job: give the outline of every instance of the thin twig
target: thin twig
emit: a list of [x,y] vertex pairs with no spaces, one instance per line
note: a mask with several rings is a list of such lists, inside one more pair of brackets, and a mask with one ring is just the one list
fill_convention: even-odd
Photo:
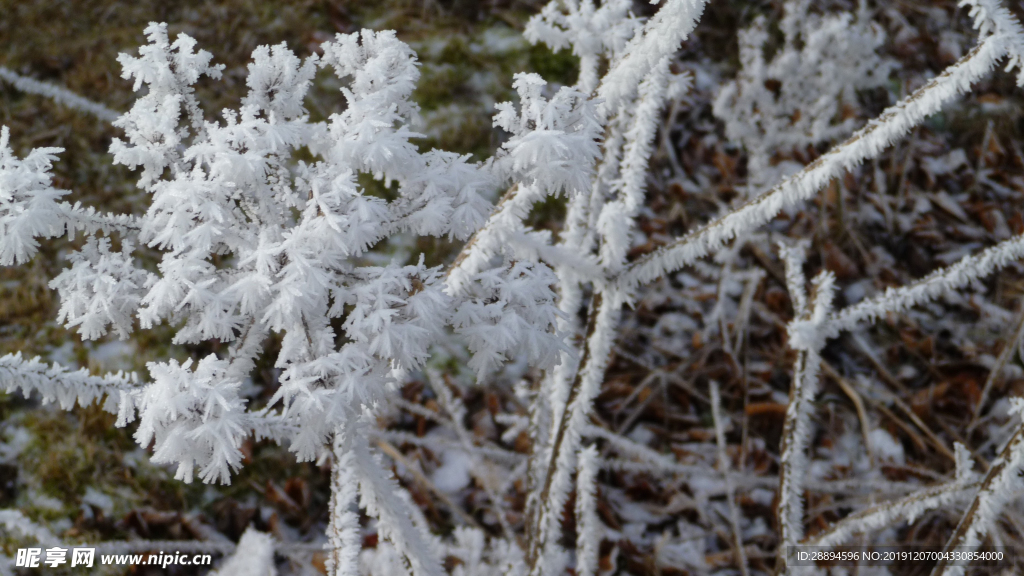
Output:
[[996,364],[991,369],[984,385],[979,399],[967,429],[968,436],[973,431],[993,385],[1000,377],[1004,367],[1016,351],[1019,342],[1024,334],[1024,302],[1022,302],[1013,334],[1012,338],[1006,341],[1005,345],[997,360]]
[[749,576],[748,563],[743,546],[743,539],[740,524],[740,515],[738,507],[735,501],[735,491],[731,477],[729,460],[725,438],[723,417],[721,413],[721,401],[718,384],[712,380],[710,384],[710,394],[712,401],[712,415],[714,423],[716,440],[718,447],[718,465],[726,486],[726,497],[729,508],[729,521],[731,526],[735,553],[735,560],[743,576]]
[[442,491],[428,478],[420,471],[416,465],[412,462],[394,446],[385,440],[378,438],[375,443],[385,454],[403,466],[415,480],[441,500],[450,510],[456,516],[466,524],[478,529],[483,530],[482,526],[460,506],[455,503],[447,494]]
[[870,435],[871,430],[862,398],[853,385],[838,373],[828,362],[823,360],[822,367],[825,373],[836,382],[853,403],[855,407],[861,427],[866,450],[871,463],[875,462],[873,446]]
[[[973,500],[945,547],[945,552],[960,547],[975,547],[990,527],[983,523],[992,523],[1000,512],[998,500],[1004,496],[997,487],[1009,477],[1016,479],[1020,459],[1014,457],[1015,453],[1020,452],[1024,443],[1024,423],[1022,423],[991,466]],[[950,566],[944,554],[932,572],[932,576],[942,576]],[[983,517],[979,521],[979,515],[983,512]]]

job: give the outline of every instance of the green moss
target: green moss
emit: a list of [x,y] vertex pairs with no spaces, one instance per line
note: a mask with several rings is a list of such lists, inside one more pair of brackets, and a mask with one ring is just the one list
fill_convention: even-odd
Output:
[[558,232],[561,228],[561,224],[565,219],[567,207],[567,199],[563,196],[554,197],[548,196],[541,202],[536,204],[527,220],[527,224],[535,228],[551,230],[553,232]]
[[577,79],[579,72],[578,59],[567,50],[561,50],[553,53],[546,45],[538,44],[532,46],[529,50],[529,63],[530,69],[543,77],[546,81],[566,85],[572,85]]
[[453,107],[436,116],[429,116],[427,131],[432,135],[417,141],[421,150],[425,151],[434,148],[464,154],[472,154],[474,160],[479,161],[490,157],[497,145],[497,135],[492,125],[490,116],[472,108]]
[[426,111],[433,110],[450,104],[459,97],[464,83],[468,81],[470,74],[466,67],[450,64],[430,65],[421,67],[421,78],[413,96],[414,100]]

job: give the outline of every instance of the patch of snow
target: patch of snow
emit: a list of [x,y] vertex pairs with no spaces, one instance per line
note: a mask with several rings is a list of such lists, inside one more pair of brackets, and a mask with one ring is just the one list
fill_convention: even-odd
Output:
[[277,572],[274,561],[274,542],[272,537],[268,534],[260,532],[250,527],[242,536],[234,553],[224,561],[220,567],[211,575],[216,576],[276,576]]
[[131,366],[131,358],[138,353],[135,345],[128,341],[113,340],[93,346],[89,353],[89,359],[98,363],[104,370],[112,370],[129,369]]
[[452,449],[444,452],[442,458],[443,464],[433,472],[431,479],[439,490],[448,493],[458,492],[470,484],[470,471],[472,461],[469,455],[459,450]]
[[29,501],[33,507],[46,510],[58,511],[62,511],[64,507],[64,503],[58,499],[38,492],[32,491],[29,496]]
[[654,433],[645,426],[641,425],[633,429],[627,436],[631,440],[642,445],[647,445],[654,437]]
[[0,443],[0,462],[10,463],[23,451],[32,440],[32,436],[28,430],[21,426],[16,426],[7,429],[4,433],[6,442]]
[[882,429],[875,429],[870,433],[869,437],[876,455],[880,458],[901,465],[905,464],[905,456],[903,446],[891,435],[886,431]]
[[470,45],[470,50],[474,53],[484,53],[494,55],[502,55],[510,52],[527,49],[528,44],[522,35],[511,28],[497,26],[488,28],[479,36],[478,40]]
[[57,347],[50,351],[49,357],[52,361],[67,367],[77,367],[78,365],[74,352],[74,344],[70,341],[66,341],[61,346]]
[[114,507],[114,501],[110,496],[102,493],[90,486],[81,500],[83,505],[88,505],[99,509],[107,516],[112,514]]

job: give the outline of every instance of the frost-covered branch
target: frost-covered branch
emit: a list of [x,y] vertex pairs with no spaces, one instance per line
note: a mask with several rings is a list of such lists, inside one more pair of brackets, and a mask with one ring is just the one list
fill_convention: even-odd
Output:
[[444,572],[435,546],[421,517],[417,519],[417,511],[408,497],[390,474],[384,471],[376,461],[364,439],[359,438],[357,434],[353,434],[354,478],[358,483],[361,506],[371,515],[379,518],[379,533],[394,545],[399,554],[407,558],[414,576],[442,576]]
[[970,7],[970,15],[974,20],[974,26],[982,38],[990,35],[1002,38],[1008,60],[1005,70],[1011,73],[1014,69],[1018,69],[1017,87],[1024,87],[1024,29],[1016,17],[998,0],[961,0],[958,5]]
[[531,549],[528,554],[531,574],[559,573],[560,551],[551,544],[558,541],[561,532],[561,512],[571,490],[571,475],[574,471],[583,428],[589,418],[593,401],[599,392],[610,357],[614,340],[614,329],[620,314],[621,301],[613,294],[598,294],[592,304],[588,335],[581,361],[581,367],[572,383],[566,407],[558,424],[545,457],[542,486],[539,491],[539,507],[535,531],[531,536]]
[[672,55],[678,50],[680,45],[694,30],[704,10],[707,0],[668,0],[659,10],[629,42],[622,51],[622,55],[613,62],[607,74],[602,79],[596,95],[602,100],[601,108],[603,115],[610,116],[617,110],[629,104],[635,97],[641,83],[659,64],[663,59]]
[[[820,353],[826,341],[820,339],[808,338],[792,330],[799,320],[795,320],[790,326],[790,346],[798,350],[788,405],[783,426],[781,445],[778,516],[781,533],[781,540],[777,561],[784,567],[787,547],[798,543],[804,536],[803,517],[804,509],[803,494],[808,462],[807,450],[811,440],[811,420],[813,405],[818,389],[818,381],[821,359]],[[817,326],[827,318],[832,306],[835,278],[830,272],[824,272],[815,278],[813,304],[798,318],[811,326]],[[793,254],[786,262],[788,267],[796,267],[803,264],[802,254]],[[787,272],[787,278],[799,278],[799,273],[791,270]],[[797,297],[797,301],[810,299]],[[794,285],[798,291],[804,288]]]
[[[1016,431],[1003,448],[981,481],[980,486],[966,511],[946,544],[946,551],[955,549],[969,551],[975,550],[995,524],[1004,508],[1011,500],[1020,487],[1020,474],[1024,466],[1024,424],[1020,424]],[[962,576],[965,570],[965,565],[951,562],[943,556],[932,571],[933,576],[951,575]],[[1013,398],[1013,412],[1019,417],[1024,415],[1024,401],[1018,398]]]
[[583,576],[594,576],[597,572],[600,547],[603,534],[601,521],[597,512],[597,475],[599,471],[598,454],[595,447],[591,446],[580,451],[579,472],[577,478],[576,514],[577,518],[577,549],[576,574]]
[[358,555],[361,549],[361,540],[358,513],[353,509],[357,502],[358,481],[355,476],[355,454],[348,445],[352,442],[351,434],[339,431],[334,440],[331,498],[329,506],[330,521],[327,529],[328,543],[324,546],[327,550],[326,571],[329,576],[358,576]]
[[20,392],[27,397],[37,392],[45,403],[54,402],[67,411],[77,405],[84,407],[99,402],[105,410],[118,416],[119,421],[134,418],[134,400],[139,390],[139,380],[136,374],[120,372],[101,376],[91,375],[87,369],[72,370],[55,363],[45,363],[39,358],[25,359],[20,352],[0,357],[0,385],[6,393]]
[[724,417],[721,411],[721,399],[718,384],[712,380],[710,387],[711,405],[715,431],[716,442],[718,449],[718,466],[725,483],[726,497],[729,507],[729,519],[732,531],[736,561],[742,575],[748,576],[749,572],[747,556],[744,550],[742,531],[740,525],[740,513],[735,500],[735,488],[730,470],[731,466],[726,446]]
[[939,298],[980,282],[984,278],[1024,257],[1024,236],[1017,236],[991,247],[976,255],[967,256],[951,266],[936,271],[918,281],[906,286],[887,289],[885,293],[863,301],[833,314],[825,325],[824,336],[833,337],[844,331],[851,330],[866,322],[872,322],[890,313],[898,314],[916,305]]
[[631,14],[632,3],[627,0],[605,0],[596,6],[594,0],[558,0],[547,3],[540,13],[529,20],[523,36],[532,43],[543,42],[555,51],[567,48],[579,59],[580,73],[577,85],[584,94],[591,94],[599,83],[598,73],[602,58],[611,59],[622,52],[629,40],[635,36],[642,25],[642,21]]
[[895,501],[890,501],[853,513],[811,538],[805,539],[802,544],[812,546],[832,546],[843,545],[853,534],[866,533],[889,526],[898,521],[912,523],[923,514],[929,511],[951,506],[969,499],[977,490],[980,484],[977,475],[972,469],[971,453],[959,442],[956,446],[956,476],[953,481],[919,490]]
[[941,109],[946,102],[968,91],[971,85],[990,71],[997,61],[1005,55],[1005,36],[990,36],[943,73],[885,112],[847,140],[759,197],[671,243],[631,263],[614,279],[620,290],[630,293],[638,287],[690,264],[720,248],[743,232],[757,228],[772,219],[784,208],[810,198],[830,180],[866,160],[874,157],[898,138],[905,135],[925,118]]
[[91,235],[101,231],[133,235],[137,230],[137,221],[131,215],[111,215],[99,213],[94,209],[59,201],[70,192],[52,187],[51,167],[62,148],[35,148],[21,159],[15,156],[10,146],[10,134],[7,126],[0,128],[0,266],[25,263],[35,255],[39,247],[38,238],[51,238],[66,235],[73,236],[77,230]]
[[62,105],[74,110],[84,112],[106,122],[112,122],[121,115],[106,106],[83,97],[65,88],[52,84],[43,82],[18,74],[6,67],[0,66],[0,79],[12,85],[15,89],[27,93],[47,97]]

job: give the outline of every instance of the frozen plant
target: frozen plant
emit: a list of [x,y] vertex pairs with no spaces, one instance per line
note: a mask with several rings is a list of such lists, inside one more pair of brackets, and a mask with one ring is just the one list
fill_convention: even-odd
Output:
[[[335,493],[338,514],[355,502],[357,482],[362,505],[381,520],[393,545],[422,573],[439,573],[441,564],[422,532],[408,523],[411,512],[397,485],[372,457],[360,422],[406,374],[423,366],[433,343],[452,330],[472,353],[469,366],[483,375],[515,356],[542,368],[551,367],[565,345],[556,329],[555,277],[541,256],[585,267],[552,247],[549,236],[522,224],[531,203],[550,195],[579,193],[589,180],[600,134],[592,104],[573,88],[562,88],[550,100],[541,94],[544,82],[534,75],[519,75],[520,106],[502,105],[496,122],[514,135],[486,166],[443,151],[418,152],[408,126],[418,111],[409,98],[419,76],[414,54],[390,32],[345,34],[322,45],[323,54],[301,60],[283,45],[257,48],[249,68],[248,93],[237,110],[224,110],[220,123],[208,120],[191,86],[203,76],[218,79],[222,70],[184,34],[171,43],[164,24],[151,24],[139,56],[121,55],[124,77],[146,92],[115,124],[127,134],[110,146],[116,163],[141,169],[139,185],[151,195],[150,205],[141,216],[109,216],[60,201],[69,192],[52,188],[49,167],[59,149],[37,149],[21,160],[9,148],[6,127],[0,140],[0,254],[5,264],[26,262],[38,250],[37,238],[87,233],[85,245],[69,257],[71,265],[50,283],[61,299],[59,320],[88,340],[112,332],[121,338],[166,321],[177,328],[173,343],[228,342],[226,353],[183,362],[173,359],[148,364],[149,381],[135,386],[135,376],[93,377],[13,356],[4,357],[7,390],[35,391],[68,407],[101,399],[122,426],[139,419],[136,438],[143,447],[153,443],[153,462],[175,464],[177,479],[227,483],[242,463],[241,442],[250,435],[286,443],[301,461],[324,458],[336,444],[336,467],[346,463],[346,479]],[[465,240],[489,218],[488,191],[512,180],[521,193],[478,232],[466,257],[449,272],[417,262],[373,266],[365,263],[368,250],[386,248],[387,238],[403,232]],[[326,67],[344,81],[345,110],[322,122],[310,122],[302,103],[317,71]],[[273,352],[281,387],[265,406],[252,410],[240,392],[260,356]],[[361,173],[397,192],[390,202],[368,192],[356,178]],[[155,270],[144,268],[134,253],[143,244],[162,253]],[[281,336],[280,350],[265,349],[270,334]],[[314,161],[296,160],[299,149],[312,152]],[[349,565],[339,556],[335,564],[341,572]],[[341,333],[332,328],[331,319],[340,319]]]
[[783,5],[783,15],[779,25],[783,34],[783,43],[767,63],[765,52],[769,34],[766,18],[759,16],[750,27],[739,33],[741,67],[737,77],[723,86],[714,104],[714,115],[723,121],[729,139],[742,145],[748,154],[749,190],[754,193],[799,169],[800,165],[789,160],[774,165],[772,156],[835,140],[851,132],[856,124],[857,92],[884,86],[897,62],[877,54],[885,41],[885,35],[880,26],[871,20],[866,2],[860,1],[858,12],[820,15],[810,11],[810,0],[787,0]]
[[[85,243],[51,284],[60,298],[59,320],[88,340],[113,333],[122,338],[165,322],[176,329],[173,343],[226,342],[223,352],[189,360],[170,358],[148,364],[148,378],[121,374],[97,376],[11,355],[0,359],[4,387],[70,406],[102,401],[121,426],[139,420],[135,438],[184,481],[229,482],[242,463],[242,441],[252,436],[285,444],[301,459],[333,462],[326,567],[332,575],[443,574],[442,558],[453,558],[454,574],[591,575],[602,571],[601,471],[608,470],[687,476],[700,515],[717,489],[729,504],[721,513],[740,573],[751,571],[745,547],[758,527],[744,526],[736,493],[762,487],[730,463],[720,390],[710,386],[715,445],[709,455],[685,463],[598,424],[593,413],[617,341],[622,311],[649,284],[719,254],[901,138],[1005,59],[1011,72],[1021,67],[1024,36],[1017,21],[993,0],[969,2],[982,36],[976,49],[815,161],[744,204],[639,257],[634,255],[663,107],[686,92],[694,78],[674,71],[675,53],[697,26],[704,0],[663,0],[649,20],[634,18],[623,1],[553,0],[528,26],[529,39],[572,51],[582,62],[577,85],[554,90],[535,74],[515,75],[518,102],[498,105],[494,121],[509,137],[487,163],[437,150],[421,152],[410,127],[418,111],[410,96],[418,78],[415,54],[391,32],[361,31],[322,44],[322,55],[300,59],[283,45],[255,49],[247,80],[248,96],[211,122],[192,88],[202,76],[217,80],[223,70],[185,34],[170,42],[165,25],[151,24],[139,56],[121,55],[124,76],[145,92],[114,124],[126,134],[110,146],[116,162],[141,171],[138,185],[150,195],[144,214],[109,215],[63,201],[48,172],[58,150],[38,148],[20,159],[10,150],[6,128],[0,141],[0,264],[23,264],[38,251],[38,239],[85,233]],[[834,546],[858,532],[974,498],[950,545],[977,546],[1010,494],[1024,455],[1021,431],[1006,445],[1002,462],[979,480],[958,447],[956,479],[897,500],[892,506],[860,511],[808,540],[803,529],[814,410],[825,343],[845,330],[964,287],[1024,255],[1018,236],[913,284],[844,309],[834,309],[835,276],[819,274],[808,294],[800,245],[781,249],[795,315],[787,339],[797,358],[783,430],[778,482],[779,572],[787,573],[785,546],[812,541]],[[719,101],[733,137],[754,156],[752,172],[766,174],[775,150],[833,139],[852,128],[839,105],[884,80],[891,66],[875,54],[882,37],[865,16],[810,17],[805,3],[791,2],[782,28],[787,42],[770,64],[762,67],[763,23],[744,35],[744,72]],[[427,365],[439,346],[455,341],[466,350],[465,372],[481,383],[511,359],[527,364],[537,376],[517,389],[525,414],[500,414],[506,437],[528,436],[528,455],[469,437],[461,404]],[[497,527],[492,535],[388,442],[430,446],[484,487]],[[428,267],[422,254],[381,266],[394,236],[445,236],[465,243],[451,265]],[[397,461],[464,525],[442,539],[382,461],[384,455]],[[322,122],[311,122],[304,109],[306,93],[324,67],[343,80],[344,109]],[[689,526],[682,522],[658,536],[660,558],[683,558],[690,567],[708,568]],[[444,431],[428,438],[376,428],[377,416],[396,406],[438,423]],[[246,571],[254,557],[270,564],[274,542],[249,532],[222,571]],[[257,408],[243,392],[263,358],[280,370],[280,387]],[[534,204],[564,196],[568,212],[558,235],[527,225]],[[411,375],[424,375],[439,402],[436,413],[392,393]],[[362,550],[359,507],[372,517],[382,541],[374,550]],[[760,273],[743,276],[742,316],[749,316]],[[510,515],[506,497],[519,482],[525,494],[524,514]],[[576,514],[576,541],[566,537],[565,511]],[[160,255],[156,266],[143,265],[140,246]],[[621,529],[624,537],[648,530],[639,520]],[[485,197],[499,188],[505,192],[493,209]],[[781,75],[778,98],[764,82]]]

